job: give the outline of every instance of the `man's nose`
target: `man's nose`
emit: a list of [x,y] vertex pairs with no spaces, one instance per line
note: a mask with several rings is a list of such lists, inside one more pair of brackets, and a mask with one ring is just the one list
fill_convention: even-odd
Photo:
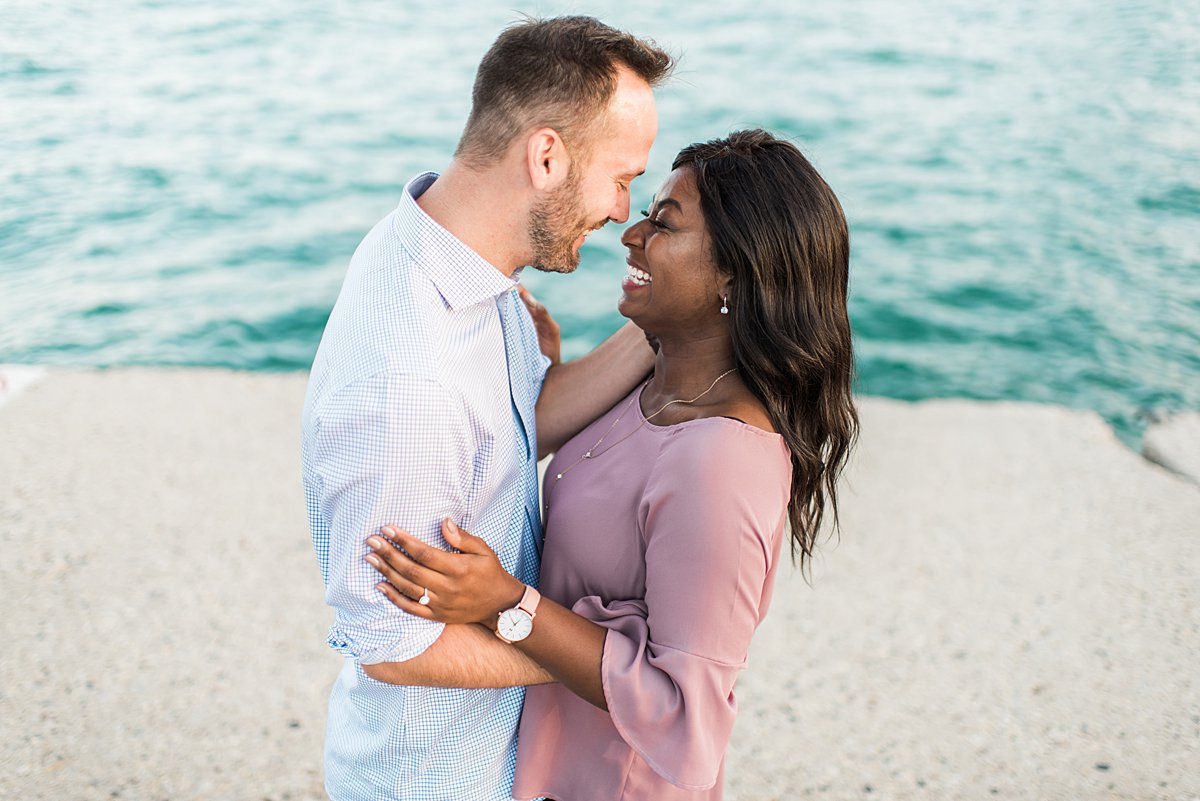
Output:
[[630,202],[628,190],[619,192],[619,196],[613,209],[610,210],[609,219],[619,224],[627,221],[629,217]]

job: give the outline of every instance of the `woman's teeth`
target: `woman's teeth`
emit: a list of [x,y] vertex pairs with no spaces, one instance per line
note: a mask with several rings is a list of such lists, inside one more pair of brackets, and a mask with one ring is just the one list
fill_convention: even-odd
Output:
[[631,265],[627,265],[627,277],[634,283],[640,286],[644,286],[650,284],[652,280],[649,274]]

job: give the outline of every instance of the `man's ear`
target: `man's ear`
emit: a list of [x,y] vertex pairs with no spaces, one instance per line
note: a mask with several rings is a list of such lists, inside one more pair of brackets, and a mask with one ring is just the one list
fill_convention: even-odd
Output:
[[558,132],[551,128],[545,127],[535,131],[527,138],[526,161],[532,187],[538,191],[550,191],[557,188],[567,178],[569,170],[569,156],[564,142]]

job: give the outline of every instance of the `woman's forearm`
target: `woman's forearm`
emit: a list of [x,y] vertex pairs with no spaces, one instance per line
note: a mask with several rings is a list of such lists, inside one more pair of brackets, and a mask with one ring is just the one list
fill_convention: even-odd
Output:
[[607,629],[548,599],[543,597],[539,603],[533,629],[529,636],[513,645],[543,668],[560,683],[577,695],[602,710],[608,710],[603,688],[601,666]]
[[[442,534],[457,553],[443,551],[413,537],[410,533],[390,525],[380,531],[390,542],[374,535],[366,541],[373,551],[364,558],[384,576],[377,588],[400,609],[422,618],[448,623],[481,623],[496,631],[499,613],[515,606],[523,597],[527,586],[504,570],[494,552],[485,541],[459,528],[452,520],[443,520]],[[493,644],[512,649],[511,655],[527,657],[584,700],[607,712],[601,671],[606,629],[548,599],[542,597],[530,635],[510,646],[496,640]]]

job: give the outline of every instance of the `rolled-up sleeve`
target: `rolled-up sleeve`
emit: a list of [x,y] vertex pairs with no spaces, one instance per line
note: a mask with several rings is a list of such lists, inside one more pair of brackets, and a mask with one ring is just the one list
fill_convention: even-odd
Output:
[[714,786],[737,714],[733,691],[736,678],[745,665],[751,637],[765,611],[782,534],[790,472],[777,441],[740,430],[731,422],[681,430],[663,445],[643,501],[646,572],[645,602],[622,600],[604,603],[596,596],[581,598],[573,610],[608,629],[602,660],[603,687],[611,718],[622,738],[657,774],[683,789],[702,790]]
[[328,643],[363,664],[408,660],[420,654],[440,636],[444,625],[402,612],[375,588],[381,577],[363,558],[369,550],[365,540],[385,524],[395,524],[432,545],[447,547],[440,533],[440,520],[447,516],[461,520],[468,491],[463,483],[471,471],[459,462],[472,450],[463,440],[469,429],[458,418],[458,405],[445,389],[430,379],[401,374],[368,377],[342,389],[325,403],[315,418],[315,474],[319,483],[317,499],[320,514],[329,525],[329,549],[326,572],[326,601],[336,612]]

